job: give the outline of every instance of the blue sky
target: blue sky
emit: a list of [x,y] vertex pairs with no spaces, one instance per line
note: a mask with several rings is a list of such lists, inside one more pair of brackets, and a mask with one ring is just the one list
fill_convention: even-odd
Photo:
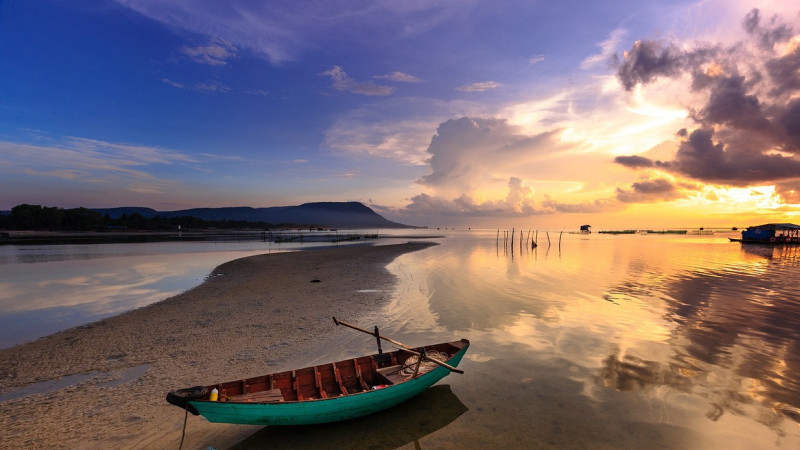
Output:
[[[314,201],[361,201],[387,217],[405,223],[438,226],[531,226],[572,227],[579,223],[675,226],[790,219],[800,210],[800,166],[796,111],[799,8],[777,1],[619,1],[397,2],[363,1],[285,2],[254,1],[1,1],[0,8],[0,209],[23,203],[68,207],[146,206],[161,210],[225,206],[282,206]],[[754,103],[770,144],[742,147],[753,124],[718,111],[752,112]],[[701,141],[721,146],[716,159],[694,151]]]

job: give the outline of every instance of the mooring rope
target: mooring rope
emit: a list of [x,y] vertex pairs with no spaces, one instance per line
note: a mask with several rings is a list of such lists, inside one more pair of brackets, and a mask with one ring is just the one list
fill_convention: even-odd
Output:
[[182,435],[179,447],[179,450],[181,450],[184,442],[186,428],[187,424],[188,416],[188,400],[186,403],[185,412],[184,425],[183,423]]
[[[449,355],[445,353],[431,350],[427,352],[421,364],[417,374],[420,375],[428,372],[440,366],[439,365],[425,359],[433,359],[441,362],[445,362],[449,359]],[[399,372],[402,376],[407,377],[413,376],[415,367],[419,358],[417,355],[412,355],[405,361],[404,366]]]

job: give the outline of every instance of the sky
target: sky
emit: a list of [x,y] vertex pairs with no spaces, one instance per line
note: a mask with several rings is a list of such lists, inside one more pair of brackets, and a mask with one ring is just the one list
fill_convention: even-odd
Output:
[[424,1],[106,0],[0,0],[0,210],[25,203],[66,208],[140,206],[169,211],[198,207],[282,206],[321,201],[360,201],[391,220],[419,226],[574,229],[588,223],[595,229],[745,226],[771,222],[800,222],[800,7],[793,2],[728,0],[514,1]]

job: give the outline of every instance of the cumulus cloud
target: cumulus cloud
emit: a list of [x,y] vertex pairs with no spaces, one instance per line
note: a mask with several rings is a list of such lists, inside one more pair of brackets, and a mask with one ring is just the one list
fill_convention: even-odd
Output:
[[334,66],[333,68],[320,74],[321,75],[330,77],[333,83],[332,87],[337,90],[350,92],[352,93],[370,96],[386,96],[390,95],[394,92],[394,88],[390,86],[375,85],[369,82],[359,82],[352,78],[339,66]]
[[[657,41],[637,41],[618,63],[617,78],[626,91],[638,86],[645,88],[665,80],[688,80],[688,92],[696,103],[685,105],[696,125],[694,130],[682,130],[678,133],[680,144],[672,161],[653,161],[647,158],[632,156],[617,157],[614,162],[632,168],[657,168],[696,180],[734,186],[757,184],[795,185],[800,178],[800,47],[800,39],[793,28],[777,16],[765,21],[755,8],[742,21],[745,39],[729,45],[698,43],[693,46]],[[642,197],[643,191],[635,189],[618,193],[626,201]]]
[[[563,203],[552,198],[547,191],[537,195],[544,200],[536,201],[537,193],[533,185],[516,173],[529,175],[539,173],[537,183],[574,184],[576,189],[580,189],[581,182],[569,182],[561,179],[548,181],[550,164],[556,164],[561,156],[577,148],[575,143],[565,144],[562,140],[562,130],[557,129],[532,135],[522,127],[510,124],[507,120],[496,118],[463,117],[458,119],[451,119],[440,124],[428,147],[430,173],[416,181],[429,191],[410,198],[411,202],[400,212],[404,215],[422,217],[428,216],[499,217],[520,217],[561,213],[592,213],[617,211],[626,208],[624,203],[613,197],[577,203]],[[487,198],[487,186],[498,185],[505,180],[504,195],[493,189],[494,197]]]
[[479,82],[460,86],[456,88],[457,91],[466,92],[482,92],[499,88],[500,84],[496,82],[492,81],[487,81],[485,82]]
[[432,196],[426,193],[419,194],[411,199],[411,203],[404,208],[404,213],[420,216],[441,216],[497,217],[524,216],[551,213],[555,211],[547,208],[537,208],[533,198],[533,190],[529,187],[524,185],[524,180],[512,176],[508,183],[508,193],[505,199],[477,202],[471,195],[464,193],[451,200],[438,196]]
[[518,166],[546,153],[556,152],[565,147],[558,141],[559,131],[551,131],[529,136],[519,127],[511,125],[504,119],[463,117],[458,119],[452,119],[440,124],[428,147],[428,152],[431,156],[429,162],[432,172],[420,178],[418,182],[423,185],[459,193],[470,193],[485,183],[486,179],[495,178],[512,170],[514,165]]
[[537,203],[533,197],[534,193],[533,189],[525,185],[524,180],[514,177],[509,179],[507,195],[504,199],[479,202],[472,196],[465,193],[453,199],[422,193],[412,198],[410,203],[401,211],[401,214],[420,217],[453,216],[478,218],[483,217],[521,217],[550,215],[560,213],[607,213],[619,211],[627,207],[614,197],[579,203],[562,203],[555,200],[548,194],[543,194],[543,200]]

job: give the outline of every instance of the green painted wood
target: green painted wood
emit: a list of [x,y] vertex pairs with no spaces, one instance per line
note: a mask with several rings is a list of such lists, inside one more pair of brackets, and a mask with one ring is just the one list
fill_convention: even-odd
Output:
[[[449,374],[449,370],[443,367],[437,368],[414,379],[380,389],[333,398],[273,403],[242,403],[199,401],[191,401],[190,404],[195,407],[199,414],[205,417],[211,422],[262,425],[300,425],[332,422],[350,419],[374,413],[392,407],[417,395]],[[456,368],[469,347],[469,343],[446,362]]]

